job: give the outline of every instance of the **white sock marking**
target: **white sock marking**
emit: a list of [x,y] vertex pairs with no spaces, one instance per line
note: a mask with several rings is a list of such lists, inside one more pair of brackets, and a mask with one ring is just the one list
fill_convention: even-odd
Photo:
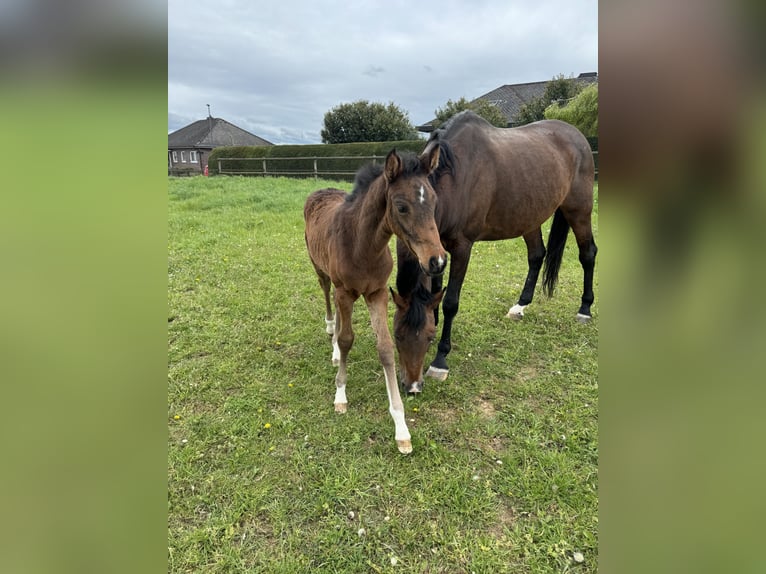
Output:
[[333,342],[332,365],[337,366],[340,362],[340,357],[341,355],[339,347],[336,341]]
[[[389,401],[389,410],[395,425],[395,440],[399,441],[402,440],[410,440],[411,436],[406,424],[404,410],[395,410],[392,404],[392,400],[388,377],[384,370],[384,374],[386,381],[386,385]],[[398,384],[395,379],[394,385]]]
[[507,317],[517,316],[518,317],[523,317],[524,313],[524,310],[526,306],[517,304],[514,305],[514,306],[510,308]]
[[341,387],[336,387],[336,391],[335,395],[334,404],[347,404],[347,400],[345,390],[345,386]]
[[331,335],[334,334],[335,323],[335,319],[329,320],[325,319],[326,323],[326,332]]

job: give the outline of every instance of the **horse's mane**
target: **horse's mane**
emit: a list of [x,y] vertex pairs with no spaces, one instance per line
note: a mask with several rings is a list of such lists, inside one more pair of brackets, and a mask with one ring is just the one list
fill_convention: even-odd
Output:
[[433,294],[421,283],[422,272],[417,260],[403,260],[402,265],[397,274],[396,280],[397,290],[403,297],[411,296],[411,303],[404,317],[404,323],[411,329],[418,330],[424,326],[426,316],[427,308],[433,301]]
[[449,139],[453,133],[457,131],[461,126],[471,123],[490,125],[485,119],[469,110],[465,110],[453,116],[442,126],[433,132],[429,138],[426,148],[432,145],[440,145],[440,151],[439,164],[429,177],[431,184],[435,187],[443,175],[448,174],[454,177],[456,166],[454,154],[449,143]]
[[[367,163],[359,169],[355,175],[353,189],[352,193],[347,196],[346,201],[353,201],[358,197],[364,194],[376,179],[382,175],[384,170],[384,165],[376,163]],[[422,167],[418,156],[412,152],[405,151],[403,152],[397,152],[402,162],[402,172],[401,176],[407,177],[422,172]]]

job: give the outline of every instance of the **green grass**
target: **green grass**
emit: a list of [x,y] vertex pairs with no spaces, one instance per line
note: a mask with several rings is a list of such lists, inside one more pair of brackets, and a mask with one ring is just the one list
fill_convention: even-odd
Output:
[[[323,298],[303,241],[302,205],[309,192],[324,186],[348,188],[347,183],[277,178],[194,178],[169,179],[169,247],[168,520],[169,572],[357,572],[488,573],[593,572],[597,571],[598,486],[597,383],[598,282],[593,322],[583,326],[575,321],[583,278],[571,233],[556,295],[548,300],[540,292],[519,323],[503,318],[518,296],[527,270],[523,240],[476,244],[454,327],[449,379],[443,383],[427,381],[423,395],[404,399],[414,452],[407,456],[397,453],[383,379],[365,305],[357,301],[354,317],[355,343],[349,358],[348,414],[338,416],[333,409],[334,378],[329,337],[325,334]],[[573,552],[583,553],[583,563],[573,561]]]

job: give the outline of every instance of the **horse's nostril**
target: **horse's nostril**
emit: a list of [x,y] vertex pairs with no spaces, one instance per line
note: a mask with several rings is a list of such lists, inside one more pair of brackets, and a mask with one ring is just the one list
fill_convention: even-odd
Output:
[[429,261],[429,272],[432,274],[437,274],[442,273],[446,265],[447,259],[446,261],[446,256],[431,257]]

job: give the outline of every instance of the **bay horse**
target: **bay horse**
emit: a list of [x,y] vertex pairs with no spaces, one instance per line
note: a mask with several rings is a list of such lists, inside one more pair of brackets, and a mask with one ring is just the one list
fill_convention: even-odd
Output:
[[[448,284],[442,301],[444,320],[437,353],[425,376],[444,381],[450,372],[445,358],[451,349],[451,336],[453,321],[458,311],[460,294],[474,242],[523,237],[527,247],[528,273],[518,302],[510,308],[507,317],[520,319],[531,302],[541,268],[545,263],[543,287],[548,296],[553,294],[568,232],[571,226],[579,248],[579,259],[584,273],[582,297],[577,319],[584,323],[591,318],[591,306],[594,300],[593,279],[597,247],[594,241],[591,222],[593,203],[594,161],[588,141],[574,126],[558,120],[545,120],[515,128],[496,128],[470,110],[454,115],[442,128],[432,132],[423,154],[438,146],[441,150],[439,165],[430,178],[438,197],[436,219],[442,243],[451,256]],[[441,300],[441,278],[430,279],[421,274],[406,244],[397,242],[397,306],[394,321],[402,384],[407,392],[421,392],[423,384],[423,364],[438,321],[438,301],[432,298],[432,292]],[[553,218],[546,251],[540,227],[552,214]]]
[[[388,298],[387,281],[394,267],[389,242],[394,233],[412,254],[413,260],[427,276],[443,273],[447,263],[447,255],[441,244],[434,216],[437,197],[427,177],[438,165],[440,146],[434,146],[420,156],[410,153],[399,155],[394,149],[387,155],[384,165],[368,165],[357,171],[352,194],[336,189],[321,189],[310,194],[304,205],[305,240],[310,258],[324,293],[326,310],[325,319],[327,333],[333,335],[332,365],[338,366],[334,404],[336,413],[345,413],[347,409],[346,387],[348,354],[353,343],[352,314],[355,301],[362,295],[369,310],[371,324],[377,340],[377,352],[383,368],[389,402],[389,410],[395,426],[395,438],[399,451],[406,454],[412,451],[411,436],[407,427],[395,369],[394,347],[388,326]],[[335,314],[333,314],[330,295],[331,283],[334,287]]]

